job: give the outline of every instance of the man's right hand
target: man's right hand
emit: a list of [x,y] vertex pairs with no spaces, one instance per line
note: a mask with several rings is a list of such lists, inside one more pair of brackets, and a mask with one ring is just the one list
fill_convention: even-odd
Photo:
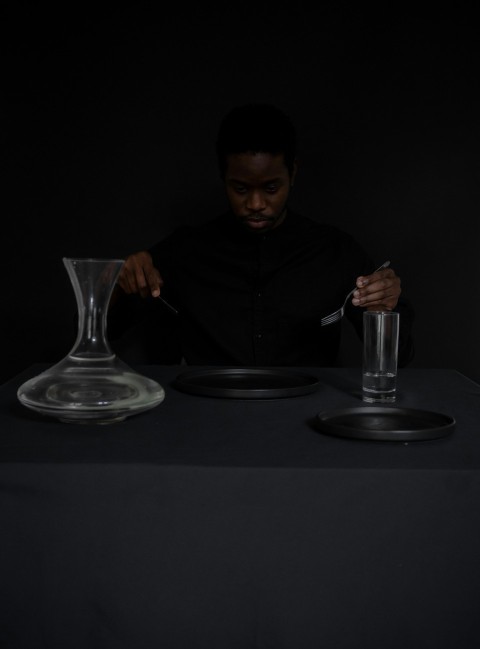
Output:
[[152,258],[149,252],[145,251],[141,251],[127,256],[117,281],[126,294],[138,293],[143,297],[151,296],[154,297],[159,297],[163,281],[159,272],[153,265]]

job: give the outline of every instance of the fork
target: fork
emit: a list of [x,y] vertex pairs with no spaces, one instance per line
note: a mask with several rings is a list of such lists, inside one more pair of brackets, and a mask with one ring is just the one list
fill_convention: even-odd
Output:
[[179,313],[172,305],[163,298],[160,296],[159,295],[157,299],[158,299],[163,302],[163,304],[171,310],[174,314],[178,315]]
[[[349,299],[353,294],[357,287],[354,287],[347,295],[342,306],[337,310],[321,319],[321,326],[329,325],[336,322],[342,318],[345,311],[345,307]],[[389,266],[391,261],[386,261],[378,268],[373,272],[377,272]]]

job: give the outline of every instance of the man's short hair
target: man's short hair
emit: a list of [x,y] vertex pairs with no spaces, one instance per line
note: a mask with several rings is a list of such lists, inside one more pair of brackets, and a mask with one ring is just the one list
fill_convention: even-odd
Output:
[[275,155],[283,154],[286,166],[290,174],[293,174],[296,155],[296,135],[295,128],[290,118],[281,110],[275,106],[265,103],[252,103],[233,108],[223,119],[219,129],[216,145],[218,163],[222,179],[225,175],[228,155],[248,152],[257,153],[261,152]]

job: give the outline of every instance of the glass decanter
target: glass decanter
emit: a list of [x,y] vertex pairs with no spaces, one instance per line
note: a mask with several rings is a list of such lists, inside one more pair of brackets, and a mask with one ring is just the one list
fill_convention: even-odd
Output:
[[78,311],[78,334],[74,346],[68,355],[55,365],[21,385],[17,392],[18,399],[25,406],[41,414],[52,416],[64,422],[71,422],[97,424],[122,421],[127,417],[150,409],[161,403],[165,396],[164,389],[156,382],[139,374],[122,361],[112,352],[106,336],[106,321],[109,302],[124,260],[112,259],[86,259],[62,258],[75,292]]

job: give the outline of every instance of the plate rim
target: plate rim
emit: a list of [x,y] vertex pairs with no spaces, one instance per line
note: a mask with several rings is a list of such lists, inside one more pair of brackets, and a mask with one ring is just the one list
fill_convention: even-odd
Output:
[[[316,375],[283,368],[236,366],[223,366],[218,368],[193,369],[182,372],[173,379],[172,386],[183,392],[200,396],[208,396],[222,398],[261,399],[271,399],[301,396],[312,393],[318,389],[320,381]],[[189,384],[188,378],[205,376],[243,374],[265,374],[300,377],[305,380],[305,384],[284,388],[261,388],[255,389],[228,387],[222,388]]]
[[[391,406],[360,406],[334,409],[329,411],[325,410],[318,412],[315,418],[316,428],[327,434],[339,437],[364,440],[391,441],[424,441],[442,438],[450,434],[456,428],[456,421],[454,417],[442,412],[419,408],[407,407]],[[330,423],[323,418],[327,416],[331,419],[341,414],[366,414],[378,415],[395,412],[401,411],[405,414],[433,416],[444,420],[446,424],[419,429],[408,429],[376,430],[370,428],[358,429]]]

